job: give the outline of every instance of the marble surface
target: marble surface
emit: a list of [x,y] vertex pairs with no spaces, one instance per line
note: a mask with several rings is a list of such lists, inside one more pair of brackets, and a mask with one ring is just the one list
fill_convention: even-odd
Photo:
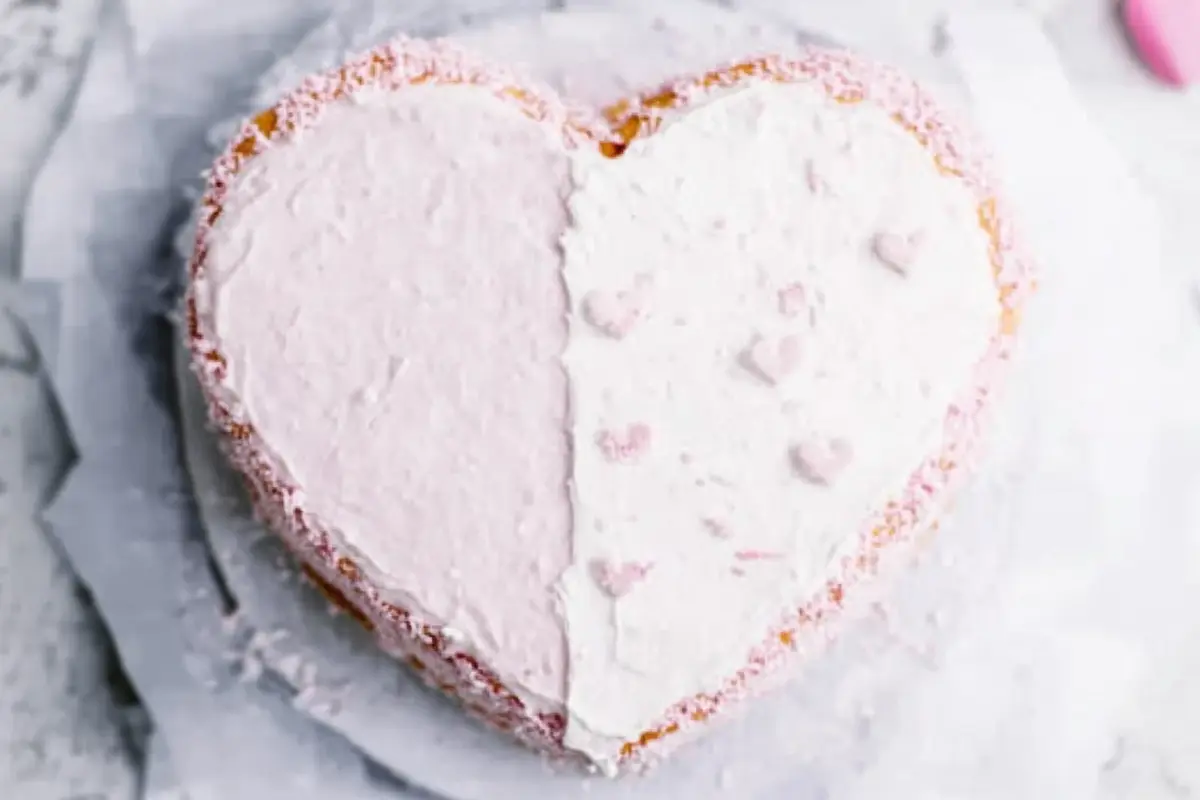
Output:
[[62,470],[47,444],[56,433],[46,410],[50,401],[35,352],[10,310],[14,299],[9,281],[19,273],[20,215],[32,177],[52,145],[54,132],[70,112],[71,99],[100,7],[100,0],[0,0],[0,797],[27,800],[99,799],[120,800],[137,796],[140,773],[128,746],[122,708],[130,699],[120,685],[104,634],[78,585],[50,543],[37,519],[37,508]]
[[[70,111],[73,92],[103,0],[0,0],[0,796],[32,800],[70,798],[125,798],[137,796],[141,768],[129,741],[128,694],[120,687],[105,639],[80,591],[38,526],[35,512],[61,471],[44,446],[52,430],[48,399],[36,355],[8,306],[15,302],[10,280],[19,275],[20,213],[32,177],[52,145],[55,131]],[[1165,222],[1168,280],[1179,292],[1197,292],[1193,342],[1200,337],[1200,246],[1189,219],[1200,206],[1200,94],[1175,92],[1156,86],[1132,59],[1114,20],[1110,0],[1027,0],[1018,4],[1037,8],[1059,47],[1077,91],[1158,202]],[[1148,729],[1137,747],[1113,753],[1113,766],[1126,774],[1114,784],[1112,797],[1161,798],[1200,796],[1200,772],[1188,756],[1189,732],[1155,727],[1153,708],[1190,703],[1192,721],[1200,720],[1200,690],[1183,680],[1146,699]],[[967,0],[908,0],[903,36],[938,49],[937,23],[944,10]],[[724,0],[723,5],[766,6],[766,0]],[[887,0],[845,0],[865,10]]]

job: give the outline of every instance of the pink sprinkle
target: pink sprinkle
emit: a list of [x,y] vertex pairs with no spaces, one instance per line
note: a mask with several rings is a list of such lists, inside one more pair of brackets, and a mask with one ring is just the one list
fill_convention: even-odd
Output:
[[701,521],[710,534],[719,539],[727,539],[732,538],[733,532],[729,525],[723,520],[712,518],[706,518]]
[[598,586],[610,597],[615,599],[625,596],[639,583],[644,580],[653,565],[649,563],[639,562],[615,562],[608,560],[598,559],[591,562],[592,575]]
[[744,569],[740,567],[730,567],[730,572],[734,575],[739,577],[743,577],[746,573]]
[[908,271],[915,263],[925,239],[925,233],[921,229],[908,234],[900,234],[895,232],[887,231],[876,234],[873,240],[873,249],[876,256],[885,264],[902,275],[907,275]]
[[747,550],[734,552],[734,557],[740,561],[751,561],[778,560],[784,558],[784,554],[777,551]]
[[802,353],[800,339],[796,336],[788,335],[776,341],[760,338],[756,339],[745,352],[743,357],[746,366],[763,380],[772,385],[776,385],[794,371],[800,363]]
[[806,292],[803,286],[798,283],[793,283],[778,291],[778,306],[780,313],[789,318],[793,318],[801,314],[807,305]]
[[847,440],[840,438],[827,440],[810,440],[794,447],[792,451],[793,464],[801,477],[810,482],[829,486],[850,463],[853,457],[853,448]]
[[651,429],[645,423],[634,423],[623,432],[608,430],[601,431],[596,438],[596,442],[607,460],[611,462],[627,462],[636,461],[649,450],[651,439]]
[[592,291],[583,300],[583,315],[590,324],[605,334],[616,339],[624,338],[644,317],[646,300],[644,292],[640,285],[638,289],[616,292]]
[[807,164],[806,173],[807,184],[810,190],[814,194],[831,194],[832,187],[826,170],[813,159],[810,159]]
[[828,486],[833,483],[852,460],[854,456],[854,449],[846,439],[811,439],[792,448],[792,462],[803,479],[812,483],[819,483],[823,486]]

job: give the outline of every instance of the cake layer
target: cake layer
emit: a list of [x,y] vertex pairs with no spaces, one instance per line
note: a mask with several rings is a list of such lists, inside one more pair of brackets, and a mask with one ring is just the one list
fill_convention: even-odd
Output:
[[803,636],[822,631],[851,587],[875,573],[879,548],[907,541],[929,523],[958,474],[995,366],[1005,355],[1025,279],[981,159],[928,99],[898,74],[845,55],[813,51],[803,59],[748,62],[609,110],[613,133],[599,135],[547,93],[440,44],[401,41],[312,81],[248,126],[214,171],[192,268],[188,331],[201,384],[261,513],[327,585],[353,606],[386,646],[479,715],[548,751],[578,753],[609,770],[637,759],[778,674]]

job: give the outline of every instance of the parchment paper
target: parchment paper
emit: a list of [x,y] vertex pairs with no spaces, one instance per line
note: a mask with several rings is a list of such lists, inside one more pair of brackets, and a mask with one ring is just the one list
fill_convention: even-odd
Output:
[[[1019,14],[957,19],[948,31],[980,119],[999,148],[1044,263],[1043,290],[1029,315],[1025,346],[1003,401],[988,461],[929,556],[901,580],[886,606],[843,636],[801,681],[684,752],[646,783],[589,786],[589,796],[612,796],[1089,798],[1099,796],[1119,743],[1132,736],[1130,710],[1147,686],[1170,677],[1192,630],[1179,615],[1199,574],[1195,497],[1200,490],[1195,383],[1183,378],[1168,328],[1182,308],[1156,292],[1157,233],[1151,208],[1078,110],[1040,33]],[[404,714],[352,715],[360,687],[382,691],[384,668],[349,626],[317,624],[326,612],[318,602],[263,602],[237,590],[237,562],[249,569],[279,555],[270,540],[243,530],[233,539],[208,530],[235,597],[223,597],[198,526],[176,434],[170,332],[161,315],[170,305],[171,236],[181,217],[176,191],[206,160],[205,133],[213,122],[247,103],[263,70],[320,18],[323,4],[236,4],[218,24],[194,2],[136,24],[152,0],[112,12],[76,114],[37,185],[26,232],[26,275],[62,281],[62,325],[54,378],[81,460],[50,515],[58,536],[113,628],[122,658],[147,703],[178,780],[194,798],[373,797],[397,792],[379,761],[455,798],[572,797],[584,790],[579,780],[546,774],[536,760],[462,720],[437,698],[406,686],[399,670],[389,692]],[[356,5],[305,45],[328,54],[373,24],[375,10]],[[407,21],[418,34],[461,22],[462,5],[412,4]],[[851,44],[886,39],[886,19],[840,19],[835,36]],[[320,646],[298,654],[271,650],[285,640],[255,615],[294,614],[280,630]],[[804,29],[803,11],[763,2],[774,19]],[[378,761],[368,765],[334,728],[341,728]],[[245,666],[263,653],[267,668],[256,682]],[[421,743],[416,753],[395,752],[394,741]],[[201,478],[203,497],[228,497]],[[938,61],[930,71],[944,76],[951,62]],[[243,616],[222,619],[240,600]],[[1020,45],[1020,67],[1006,55]]]

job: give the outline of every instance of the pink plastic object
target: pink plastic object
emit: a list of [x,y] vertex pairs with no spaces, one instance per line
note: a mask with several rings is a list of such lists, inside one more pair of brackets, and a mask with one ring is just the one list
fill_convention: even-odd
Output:
[[1122,10],[1125,26],[1142,60],[1153,73],[1166,82],[1181,88],[1200,81],[1200,0],[1126,0]]

